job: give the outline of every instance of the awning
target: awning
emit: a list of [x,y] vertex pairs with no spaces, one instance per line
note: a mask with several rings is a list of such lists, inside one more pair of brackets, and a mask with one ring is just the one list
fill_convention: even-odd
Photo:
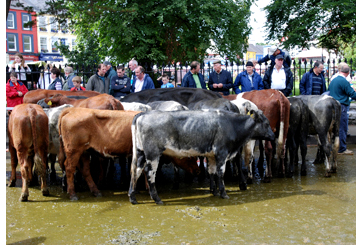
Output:
[[63,56],[59,55],[60,54],[48,53],[40,53],[39,60],[44,61],[63,61]]

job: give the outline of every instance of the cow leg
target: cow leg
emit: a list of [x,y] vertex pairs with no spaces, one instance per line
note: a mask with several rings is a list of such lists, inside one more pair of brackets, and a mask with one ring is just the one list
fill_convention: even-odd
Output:
[[74,174],[78,165],[79,168],[79,162],[81,155],[81,153],[76,152],[74,153],[68,153],[68,154],[64,163],[66,173],[67,183],[67,193],[69,194],[70,198],[70,200],[75,201],[79,200],[75,192],[74,178]]
[[265,141],[265,152],[267,161],[266,172],[264,180],[265,183],[269,183],[271,182],[272,174],[272,164],[273,152],[272,145],[270,141]]
[[40,176],[41,182],[41,187],[42,195],[45,196],[49,196],[49,190],[47,186],[47,177],[46,173],[47,163],[47,151],[41,151],[41,149],[39,149],[40,151],[39,153],[35,155],[35,162],[38,172]]
[[235,163],[236,167],[236,173],[238,177],[239,185],[240,190],[245,190],[247,189],[247,185],[246,181],[242,168],[242,163],[238,159],[239,156],[237,155],[234,159],[230,160]]
[[22,192],[19,200],[22,202],[27,201],[28,201],[29,192],[28,188],[32,177],[33,157],[34,156],[28,156],[27,151],[26,153],[22,153],[18,154],[18,158],[21,166],[22,186]]
[[[127,161],[126,156],[122,155],[120,155],[119,158],[119,162],[121,171],[120,182],[121,184],[125,189],[129,187],[129,180],[127,174],[127,167],[126,169]],[[131,163],[129,160],[128,163]]]
[[245,167],[246,167],[248,172],[247,177],[247,182],[248,184],[252,184],[253,180],[253,156],[254,158],[253,150],[255,142],[256,141],[249,141],[243,148],[244,153],[244,157]]
[[53,184],[57,183],[56,182],[56,173],[55,166],[56,158],[56,154],[49,154],[48,160],[50,161],[51,167],[49,171],[50,173],[50,182]]
[[260,178],[264,178],[264,174],[265,170],[264,165],[264,147],[265,141],[261,140],[259,140],[259,146],[260,154],[257,166],[258,168],[259,173],[260,177]]
[[218,183],[216,172],[216,165],[215,158],[213,157],[209,157],[208,160],[208,170],[210,182],[210,192],[215,196],[219,195],[218,194],[216,183]]
[[[306,176],[307,175],[306,160],[307,149],[307,145],[306,140],[307,142],[307,136],[303,137],[303,135],[301,140],[300,138],[300,143],[301,157],[302,161],[301,168],[301,174],[302,176]],[[298,152],[297,150],[296,153],[296,157],[298,156]],[[298,148],[296,149],[298,150]]]
[[204,157],[199,156],[201,157],[199,157],[200,162],[199,169],[200,169],[200,173],[198,177],[198,181],[200,181],[200,182],[205,180],[206,178],[206,172],[204,164]]
[[224,160],[220,157],[216,157],[216,168],[218,180],[219,185],[220,197],[224,199],[229,199],[229,197],[226,192],[224,181],[224,174],[226,166],[226,161]]
[[175,166],[174,167],[174,176],[173,189],[175,190],[179,189],[179,167]]
[[[83,164],[81,170],[83,177],[84,177],[91,192],[95,197],[101,197],[102,195],[101,193],[94,182],[90,173],[90,157],[89,153],[86,152],[82,154],[81,159],[81,160]],[[106,158],[105,160],[107,160]]]
[[137,181],[141,174],[145,164],[145,159],[144,152],[137,149],[136,148],[137,153],[135,154],[137,155],[132,157],[131,170],[131,178],[129,191],[128,193],[130,202],[133,204],[137,204],[138,203],[136,199],[135,194],[136,189]]
[[337,171],[337,155],[339,147],[339,137],[335,137],[333,144],[332,151],[332,162],[331,171],[332,173],[336,173]]
[[147,178],[149,189],[150,194],[151,198],[155,201],[156,204],[163,204],[163,203],[159,197],[155,186],[155,182],[156,174],[159,162],[159,157],[158,159],[152,160],[150,160],[146,159],[147,163],[146,162],[146,167],[144,168]]
[[11,157],[11,176],[9,180],[8,186],[11,187],[15,187],[16,183],[16,170],[18,163],[18,159],[16,149],[12,146],[11,141],[9,145],[9,150]]

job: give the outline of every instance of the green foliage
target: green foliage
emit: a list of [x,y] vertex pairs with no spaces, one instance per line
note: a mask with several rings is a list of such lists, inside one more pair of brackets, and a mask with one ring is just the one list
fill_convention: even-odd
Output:
[[89,43],[97,45],[95,49],[90,50],[100,57],[110,57],[111,62],[122,63],[134,58],[142,62],[149,61],[159,62],[197,60],[202,61],[206,50],[211,44],[211,39],[215,44],[215,50],[221,54],[235,58],[238,53],[241,57],[247,46],[247,38],[252,29],[248,26],[250,14],[250,8],[252,0],[147,0],[134,0],[130,1],[122,0],[47,0],[47,9],[39,14],[50,14],[56,16],[60,23],[69,18],[70,24],[69,28],[73,29],[78,37],[75,53],[66,51],[66,55],[73,56],[83,52],[83,48],[88,49],[88,39],[93,38]]
[[336,51],[336,54],[340,49],[340,41],[349,42],[356,34],[356,5],[355,0],[326,0],[322,1],[310,0],[276,0],[264,8],[267,12],[267,22],[265,26],[269,32],[268,36],[268,40],[280,40],[284,36],[287,40],[283,42],[284,48],[295,47],[309,47],[311,41],[317,40],[319,46]]

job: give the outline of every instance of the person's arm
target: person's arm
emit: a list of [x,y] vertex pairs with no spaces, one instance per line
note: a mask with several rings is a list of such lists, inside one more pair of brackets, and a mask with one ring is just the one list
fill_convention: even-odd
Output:
[[187,80],[188,74],[187,76],[188,72],[187,75],[186,73],[182,80],[181,85],[181,87],[188,87],[188,83]]
[[233,86],[232,78],[230,72],[226,71],[225,73],[226,77],[226,82],[227,83],[223,84],[223,89],[228,90],[232,88]]
[[286,94],[287,94],[286,96],[290,95],[293,89],[293,75],[291,71],[290,72],[290,68],[286,74],[286,87],[285,91],[286,89]]
[[267,70],[265,73],[264,77],[263,78],[264,89],[270,89],[271,87],[271,74],[269,74],[270,72],[270,70]]
[[259,64],[269,61],[270,59],[269,55],[267,55],[257,61]]
[[153,81],[148,75],[148,89],[155,89],[155,86]]
[[86,90],[94,91],[93,77],[89,78],[89,79],[86,86]]
[[241,81],[241,76],[240,74],[242,73],[238,74],[233,85],[233,89],[236,95],[237,94],[241,93],[241,89],[240,91],[239,87],[241,84],[240,79]]
[[263,90],[264,88],[264,84],[262,80],[262,77],[257,73],[255,73],[254,78],[256,79],[258,86],[257,85],[257,90]]
[[214,84],[213,78],[214,76],[213,72],[209,74],[209,78],[208,85],[209,90],[214,90],[213,84]]
[[302,78],[299,85],[300,95],[306,95],[306,90],[307,76],[309,79],[308,73],[305,73],[302,77]]
[[127,80],[128,80],[126,84],[126,85],[127,86],[122,89],[121,88],[121,92],[125,93],[129,93],[131,89],[131,81],[128,77]]
[[111,85],[111,89],[114,90],[116,90],[121,91],[125,86],[126,85],[116,84],[116,79],[119,79],[117,78],[119,77],[115,76],[111,78],[111,83],[110,81]]

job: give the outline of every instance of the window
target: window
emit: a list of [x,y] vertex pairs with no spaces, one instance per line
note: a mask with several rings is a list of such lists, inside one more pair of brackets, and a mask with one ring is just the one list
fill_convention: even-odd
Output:
[[58,26],[57,22],[56,22],[54,17],[50,17],[51,31],[52,32],[58,32]]
[[60,42],[61,40],[61,45],[67,45],[68,47],[68,42],[67,38],[61,38]]
[[14,34],[7,33],[7,41],[8,51],[18,51],[17,46],[17,36],[18,35]]
[[63,24],[62,22],[60,26],[62,33],[67,33],[68,31],[67,24],[65,21]]
[[7,23],[7,28],[10,29],[16,29],[15,20],[15,13],[13,13],[9,12],[8,14]]
[[57,48],[58,42],[58,38],[54,37],[52,37],[51,40],[52,52],[58,52],[58,46]]
[[33,48],[32,35],[23,35],[23,51],[26,52],[33,52]]
[[42,16],[40,17],[38,17],[39,26],[39,30],[42,31],[47,32],[47,28],[46,17]]
[[45,37],[40,37],[40,44],[41,52],[48,52],[47,45],[47,38]]
[[29,14],[22,14],[22,24],[23,30],[31,30],[31,27],[30,26],[26,27],[25,26],[26,23],[32,20],[31,19],[31,18]]
[[72,50],[76,45],[76,39],[72,39]]

